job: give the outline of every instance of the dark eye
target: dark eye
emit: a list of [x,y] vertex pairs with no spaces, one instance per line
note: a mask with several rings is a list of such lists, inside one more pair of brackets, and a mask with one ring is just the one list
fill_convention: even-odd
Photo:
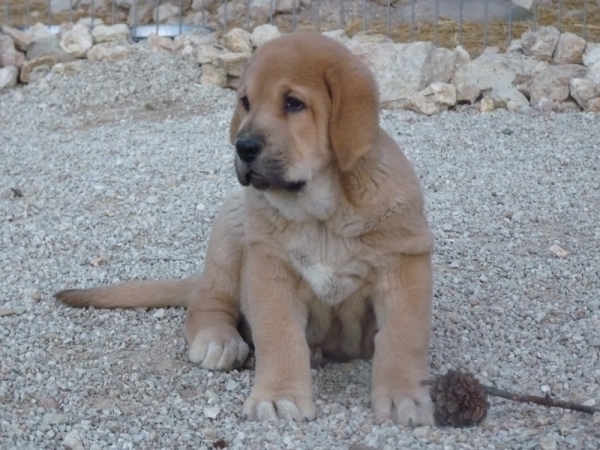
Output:
[[288,112],[297,112],[302,110],[305,108],[305,104],[300,100],[294,97],[288,95],[285,99],[285,111]]
[[243,107],[246,111],[249,111],[250,109],[250,103],[247,96],[245,96],[241,98],[240,101]]

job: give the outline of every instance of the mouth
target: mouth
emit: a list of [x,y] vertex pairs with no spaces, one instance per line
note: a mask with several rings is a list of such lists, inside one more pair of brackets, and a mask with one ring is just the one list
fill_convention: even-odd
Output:
[[251,185],[256,189],[260,191],[264,191],[270,188],[271,184],[268,179],[261,175],[255,172],[249,171],[246,176],[246,186]]
[[304,181],[287,181],[278,175],[270,177],[268,177],[253,171],[249,170],[245,173],[240,173],[238,170],[238,181],[244,186],[251,186],[260,191],[265,191],[270,189],[279,190],[284,190],[291,193],[297,193],[301,191],[307,183]]

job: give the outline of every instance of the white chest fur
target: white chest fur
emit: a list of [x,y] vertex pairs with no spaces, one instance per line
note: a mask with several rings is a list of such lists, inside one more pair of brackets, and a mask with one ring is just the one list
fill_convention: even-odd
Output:
[[302,238],[290,243],[289,252],[292,264],[312,289],[316,297],[330,305],[336,305],[342,302],[362,287],[371,269],[369,264],[358,253],[356,243],[350,243],[345,239],[333,234],[322,225],[305,224],[301,231]]

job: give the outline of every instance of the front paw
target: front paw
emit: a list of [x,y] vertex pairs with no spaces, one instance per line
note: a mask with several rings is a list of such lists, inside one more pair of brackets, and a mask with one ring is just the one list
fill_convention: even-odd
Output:
[[249,346],[243,339],[235,328],[227,326],[220,327],[208,328],[199,330],[189,345],[189,358],[191,362],[200,364],[203,368],[207,369],[225,371],[242,366],[248,356],[249,350]]
[[372,396],[372,402],[375,414],[376,422],[381,423],[390,419],[396,423],[401,425],[417,427],[422,426],[434,425],[433,404],[427,387],[420,386],[411,390],[404,390],[382,387],[374,389]]
[[248,398],[244,403],[243,412],[244,417],[251,420],[256,420],[263,421],[271,419],[283,419],[301,421],[307,421],[314,420],[316,416],[316,407],[313,401],[310,389],[306,390],[302,389],[289,389],[279,392],[273,392],[267,389],[259,389],[255,387]]

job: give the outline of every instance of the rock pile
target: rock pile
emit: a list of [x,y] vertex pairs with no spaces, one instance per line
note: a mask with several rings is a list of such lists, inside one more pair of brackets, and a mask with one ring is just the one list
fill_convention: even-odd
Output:
[[170,2],[155,0],[97,0],[93,2],[86,0],[49,0],[50,10],[54,14],[71,11],[75,14],[92,14],[96,17],[113,17],[115,22],[126,23],[131,27],[152,23],[194,25],[206,25],[215,26],[238,22],[243,19],[250,21],[252,25],[267,22],[272,15],[287,14],[291,13],[295,8],[298,12],[310,6],[313,0],[248,0],[230,0],[226,3],[213,0],[185,0]]
[[[553,27],[542,27],[536,32],[526,32],[520,40],[513,41],[507,52],[502,54],[495,48],[489,48],[474,60],[461,46],[452,50],[436,47],[429,42],[395,43],[381,35],[357,34],[351,39],[341,30],[324,33],[345,45],[374,71],[379,82],[382,105],[387,108],[403,108],[430,115],[444,111],[461,104],[476,104],[483,113],[500,107],[520,112],[535,108],[545,111],[585,111],[600,112],[600,44],[587,42],[572,33],[560,33]],[[261,24],[251,32],[236,27],[222,36],[207,28],[199,27],[174,39],[152,35],[145,41],[135,44],[131,41],[130,29],[126,24],[106,25],[99,20],[82,19],[74,24],[63,24],[56,36],[40,23],[25,32],[4,26],[0,35],[0,89],[11,87],[19,83],[30,83],[43,78],[51,71],[55,73],[70,73],[69,67],[78,59],[117,61],[137,52],[142,45],[157,51],[170,52],[194,59],[201,66],[201,83],[235,89],[244,66],[254,49],[281,34],[275,26]]]

